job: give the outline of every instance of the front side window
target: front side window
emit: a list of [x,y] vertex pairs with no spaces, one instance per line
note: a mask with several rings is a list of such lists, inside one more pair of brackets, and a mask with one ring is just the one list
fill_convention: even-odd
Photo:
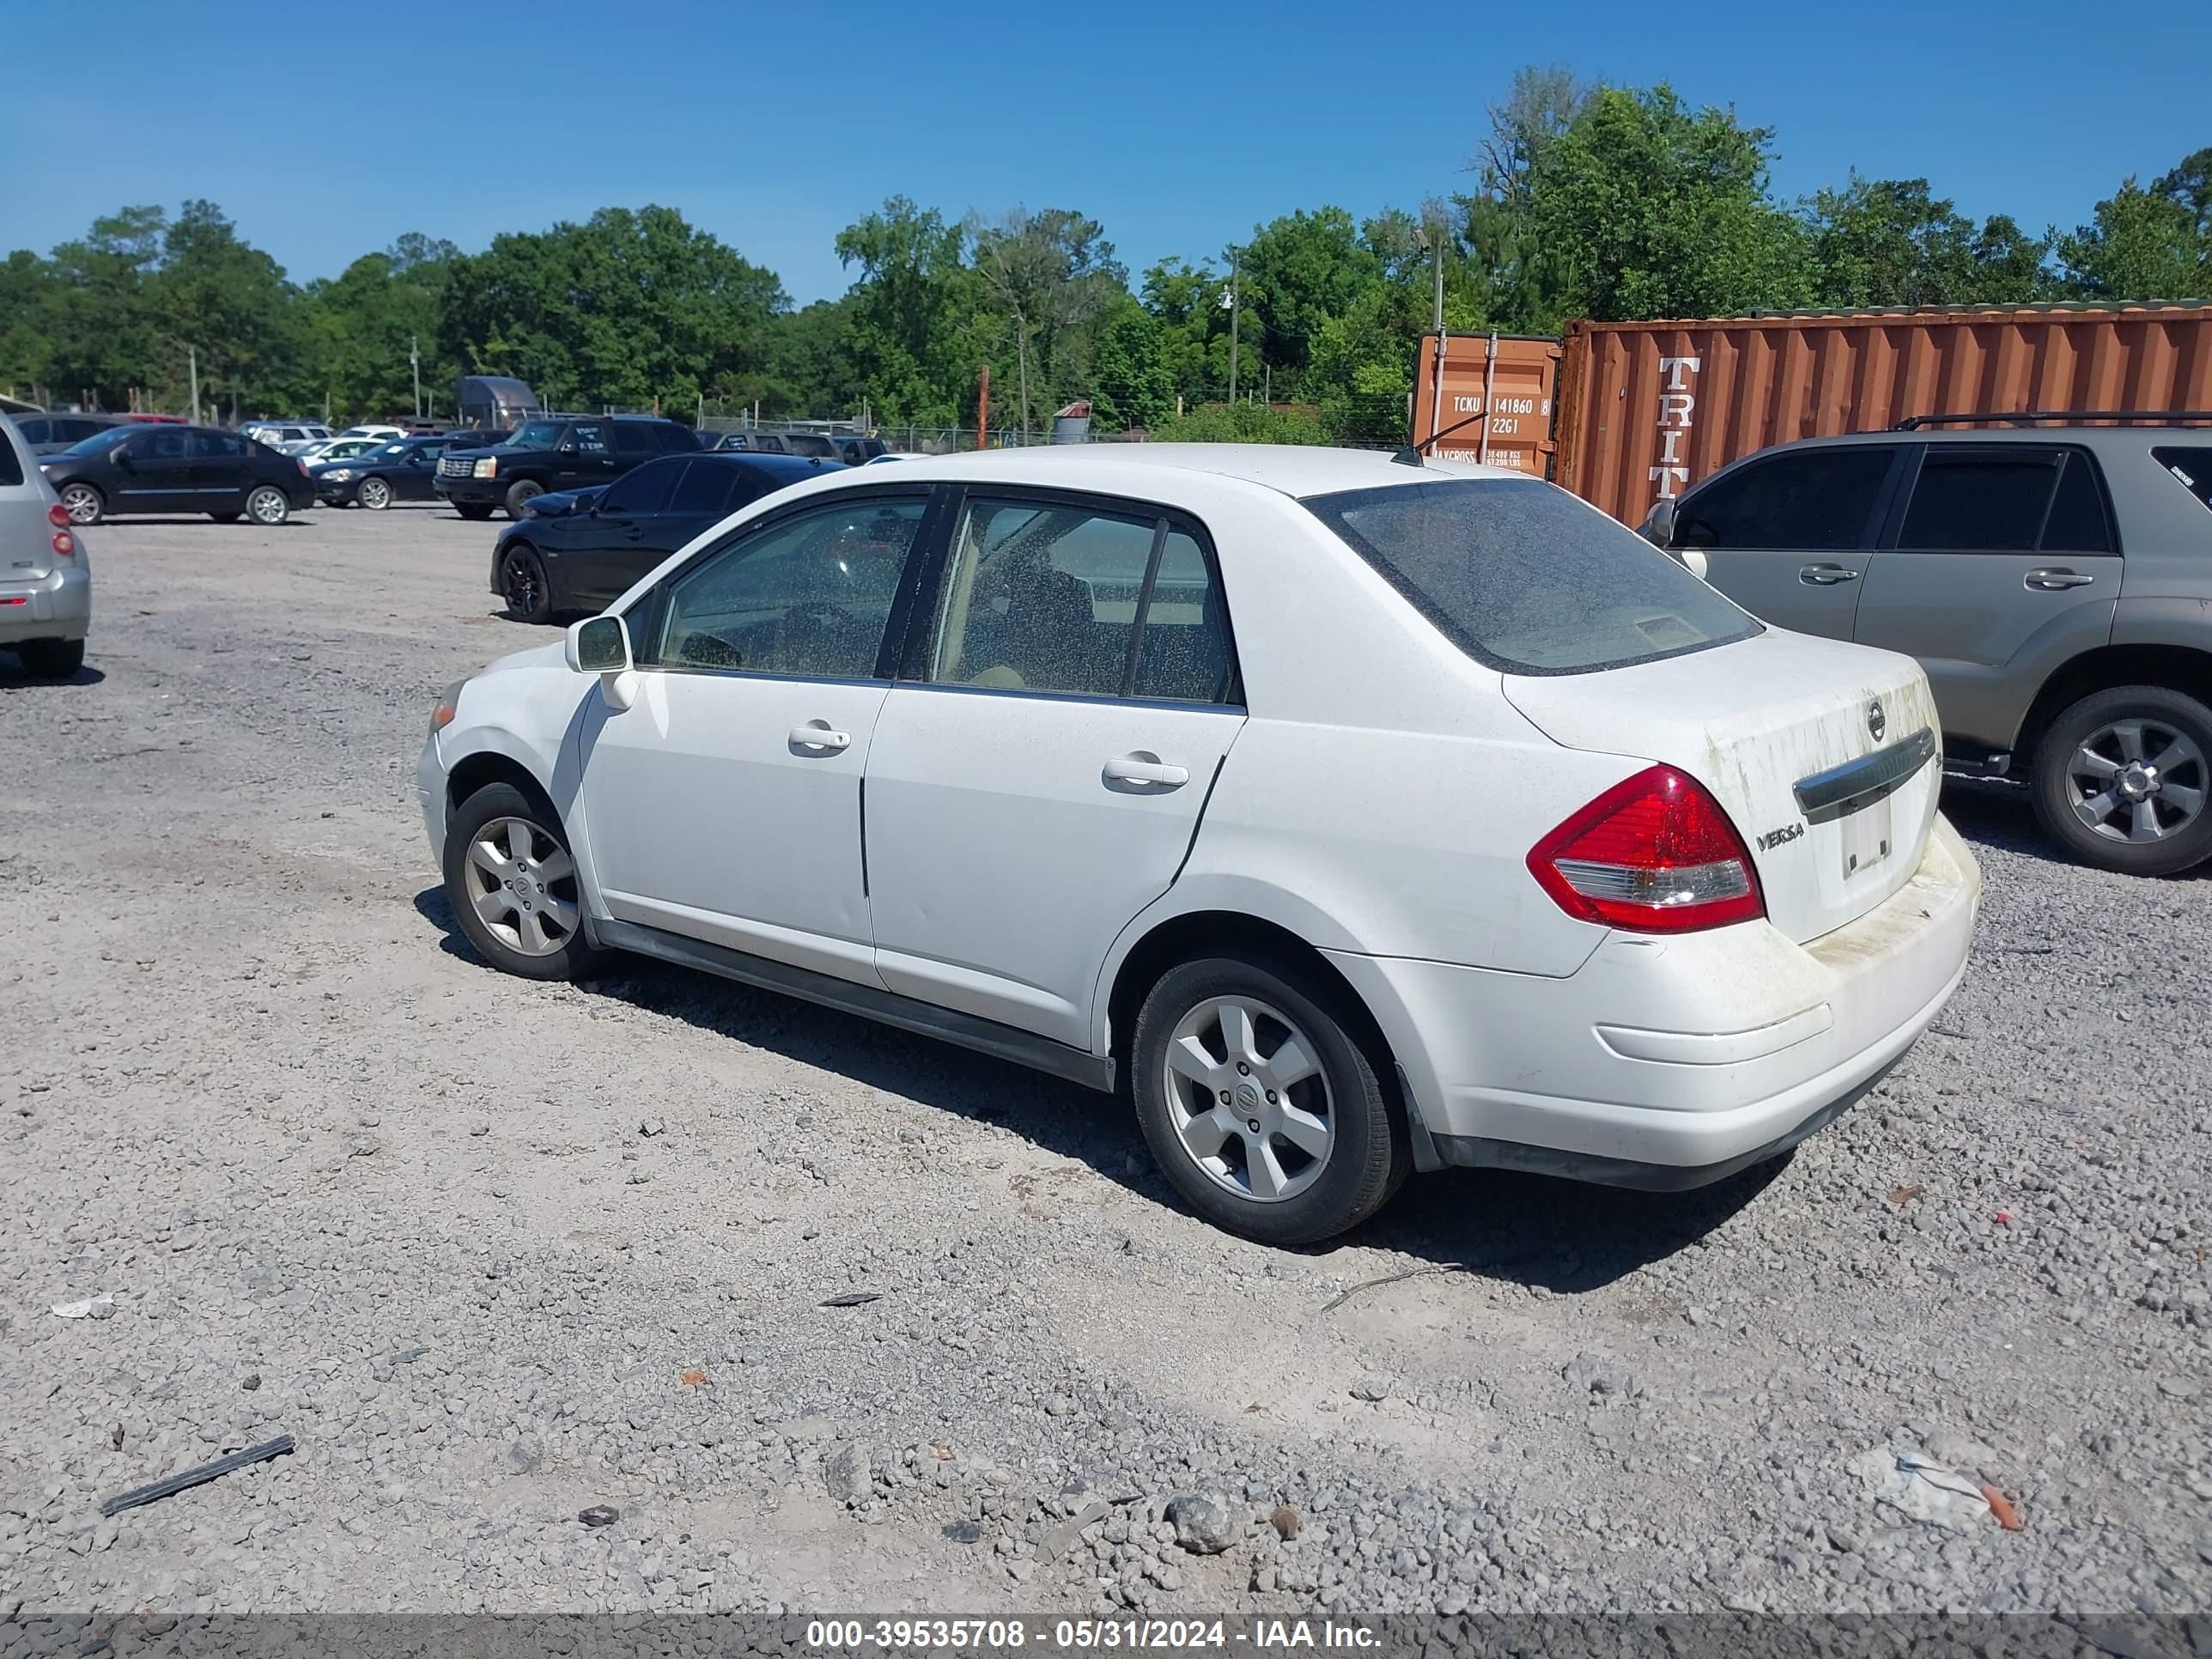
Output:
[[2058,454],[2045,450],[2014,448],[1994,452],[1931,446],[1923,460],[1898,539],[1899,550],[1966,552],[2034,550],[2039,544],[2059,478]]
[[1303,503],[1404,595],[1444,635],[1474,659],[1506,672],[1549,674],[1622,666],[1748,638],[1761,631],[1759,623],[1633,532],[1554,486],[1533,479],[1450,479],[1305,497]]
[[636,468],[608,488],[599,501],[599,512],[605,517],[635,517],[660,513],[665,507],[676,474],[682,464],[657,461]]
[[73,445],[64,453],[72,458],[101,453],[121,444],[134,435],[139,428],[127,425],[119,425],[102,429]]
[[1683,501],[1678,510],[1676,540],[1680,546],[1712,549],[1843,550],[1858,549],[1895,453],[1893,446],[1851,446],[1797,451],[1757,461],[1716,479]]
[[503,441],[506,447],[517,449],[533,450],[550,450],[561,442],[564,429],[562,422],[550,421],[532,421],[526,422]]
[[735,538],[688,569],[671,586],[653,661],[667,669],[716,669],[805,678],[865,678],[874,674],[894,597],[926,507],[924,499],[864,497],[802,512]]

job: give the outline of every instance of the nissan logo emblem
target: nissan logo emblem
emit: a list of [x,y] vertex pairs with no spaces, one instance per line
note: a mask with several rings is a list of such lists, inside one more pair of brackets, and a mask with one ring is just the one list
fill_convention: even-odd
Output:
[[1886,716],[1881,699],[1877,698],[1870,701],[1868,706],[1866,717],[1868,729],[1872,738],[1877,742],[1881,740],[1886,729]]

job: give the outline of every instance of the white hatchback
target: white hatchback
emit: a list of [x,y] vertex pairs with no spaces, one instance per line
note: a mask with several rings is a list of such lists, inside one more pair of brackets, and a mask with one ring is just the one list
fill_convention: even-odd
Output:
[[1281,1244],[1328,1237],[1371,1214],[1411,1170],[1499,1164],[1620,1184],[1688,1188],[1778,1155],[1844,1110],[1918,1037],[1962,976],[1980,888],[1976,865],[1937,811],[1941,751],[1929,684],[1911,659],[1765,627],[1621,526],[1551,485],[1492,469],[1300,447],[1101,446],[920,459],[814,478],[757,501],[671,557],[605,613],[455,685],[439,703],[417,774],[421,803],[459,927],[489,963],[536,978],[579,975],[605,950],[639,951],[953,1041],[1106,1091],[1126,1086],[1158,1163],[1193,1206],[1227,1228]]

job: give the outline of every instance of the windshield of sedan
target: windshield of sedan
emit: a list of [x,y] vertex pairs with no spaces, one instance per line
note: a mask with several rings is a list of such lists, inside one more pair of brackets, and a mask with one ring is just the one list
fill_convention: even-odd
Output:
[[80,456],[95,453],[122,441],[143,428],[137,425],[120,425],[106,428],[81,441],[59,453],[68,456]]
[[1534,479],[1445,478],[1308,497],[1302,501],[1462,650],[1488,665],[1513,673],[1560,674],[1624,666],[1750,637],[1761,630],[1758,622],[1636,533],[1561,489]]
[[504,447],[519,449],[549,450],[556,447],[564,429],[564,423],[553,421],[534,421],[526,422],[502,441]]

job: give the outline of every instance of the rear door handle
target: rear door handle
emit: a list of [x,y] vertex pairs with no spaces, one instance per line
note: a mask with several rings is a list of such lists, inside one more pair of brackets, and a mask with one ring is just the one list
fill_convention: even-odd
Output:
[[1814,563],[1801,567],[1798,574],[1801,583],[1817,586],[1831,586],[1857,580],[1859,574],[1857,571],[1833,563]]
[[2063,568],[2030,569],[2024,576],[2024,586],[2031,590],[2061,591],[2092,584],[2095,579],[2092,574],[2079,573]]
[[793,728],[787,738],[792,748],[825,756],[844,750],[850,746],[851,738],[849,732],[832,729],[824,722],[817,720]]
[[1183,766],[1161,763],[1157,757],[1144,750],[1107,761],[1102,773],[1106,781],[1140,783],[1173,788],[1187,783],[1190,774]]

